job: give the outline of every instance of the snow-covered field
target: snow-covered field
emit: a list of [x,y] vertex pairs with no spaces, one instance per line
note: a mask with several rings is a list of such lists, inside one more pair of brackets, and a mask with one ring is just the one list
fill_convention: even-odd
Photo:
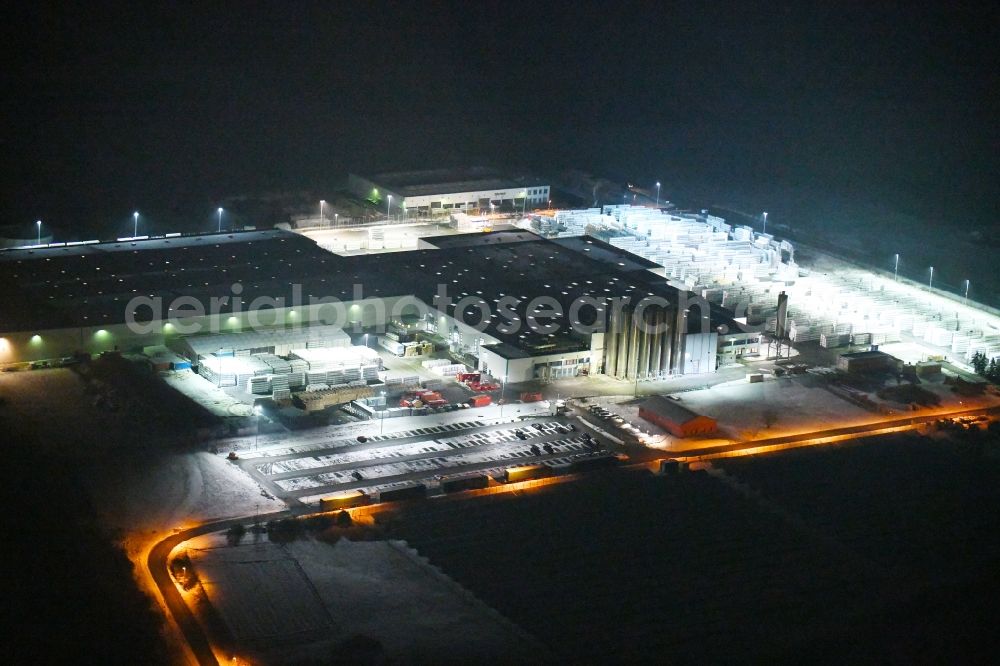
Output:
[[[480,662],[485,654],[494,664],[523,661],[539,654],[533,640],[431,566],[402,542],[338,540],[334,545],[312,540],[299,540],[283,546],[267,542],[229,547],[215,535],[189,541],[188,552],[211,602],[240,643],[259,646],[254,655],[264,664],[281,664],[309,658],[326,658],[334,645],[357,635],[377,640],[388,663]],[[266,589],[266,597],[257,594]]]

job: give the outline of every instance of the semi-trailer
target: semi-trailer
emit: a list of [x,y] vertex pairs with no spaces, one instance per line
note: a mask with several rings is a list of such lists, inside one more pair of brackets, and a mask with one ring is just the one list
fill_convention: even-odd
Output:
[[442,479],[440,483],[442,491],[446,493],[457,492],[468,490],[486,488],[489,484],[489,479],[488,475],[479,474],[475,475],[449,478]]
[[507,468],[504,472],[504,481],[508,483],[550,477],[553,473],[551,467],[541,464],[536,465],[529,465]]
[[321,511],[331,511],[356,507],[371,504],[371,498],[364,492],[360,490],[351,490],[338,493],[320,499],[319,503]]

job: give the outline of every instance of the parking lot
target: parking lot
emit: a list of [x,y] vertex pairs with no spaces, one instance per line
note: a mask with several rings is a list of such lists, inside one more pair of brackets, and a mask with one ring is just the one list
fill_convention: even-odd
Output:
[[308,503],[335,492],[359,490],[371,495],[402,484],[423,482],[432,493],[443,476],[468,472],[500,476],[507,467],[540,463],[555,468],[586,458],[609,453],[608,443],[587,433],[564,417],[546,417],[519,422],[492,425],[476,420],[434,425],[366,438],[345,438],[320,441],[313,439],[306,445],[286,440],[280,446],[258,451],[244,451],[236,463],[271,493],[280,498]]

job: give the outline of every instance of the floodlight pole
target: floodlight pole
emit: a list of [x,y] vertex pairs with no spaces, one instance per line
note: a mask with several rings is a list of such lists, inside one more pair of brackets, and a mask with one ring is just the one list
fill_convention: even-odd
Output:
[[934,272],[934,267],[932,266],[930,267],[929,276],[929,288],[932,288]]
[[656,197],[656,207],[659,208],[660,192],[661,184],[658,180],[656,183],[657,196]]
[[387,222],[390,218],[391,210],[391,205],[392,195],[390,194],[388,195],[387,196]]
[[40,238],[40,231],[42,223],[42,221],[37,219],[36,223],[38,235],[37,242],[38,245],[41,245]]
[[507,377],[509,370],[509,358],[505,360],[505,372],[502,378],[502,382],[500,402],[500,411],[499,415],[502,420],[503,405],[504,407],[506,388]]
[[385,413],[387,406],[384,399],[385,397],[385,391],[380,391],[381,395],[383,399],[383,403],[381,411],[380,426],[380,436],[384,431],[384,423]]
[[970,281],[968,278],[965,282],[964,304],[967,305],[968,301],[968,297],[970,285]]
[[258,443],[260,431],[260,417],[262,410],[259,405],[255,405],[253,410],[256,417],[256,426],[255,439],[254,450],[256,451],[258,448]]
[[766,211],[762,213],[763,225],[762,234],[766,234],[766,233],[767,212]]
[[138,236],[137,235],[137,223],[139,215],[137,211],[133,213],[134,223],[134,229],[133,238]]
[[218,233],[221,233],[222,221],[223,209],[224,208],[220,207],[217,209],[218,217]]
[[895,254],[894,271],[894,281],[898,281],[898,270],[899,256],[901,256],[897,253]]

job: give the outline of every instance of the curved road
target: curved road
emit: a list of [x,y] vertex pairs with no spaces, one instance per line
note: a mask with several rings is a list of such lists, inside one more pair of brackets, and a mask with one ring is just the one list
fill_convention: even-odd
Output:
[[201,624],[192,612],[177,589],[168,567],[168,557],[176,546],[192,538],[213,532],[225,530],[234,525],[257,519],[264,522],[293,515],[293,511],[285,510],[255,517],[241,517],[206,523],[174,534],[157,543],[149,552],[146,563],[147,569],[157,586],[166,604],[198,662],[204,666],[219,666],[211,644]]

